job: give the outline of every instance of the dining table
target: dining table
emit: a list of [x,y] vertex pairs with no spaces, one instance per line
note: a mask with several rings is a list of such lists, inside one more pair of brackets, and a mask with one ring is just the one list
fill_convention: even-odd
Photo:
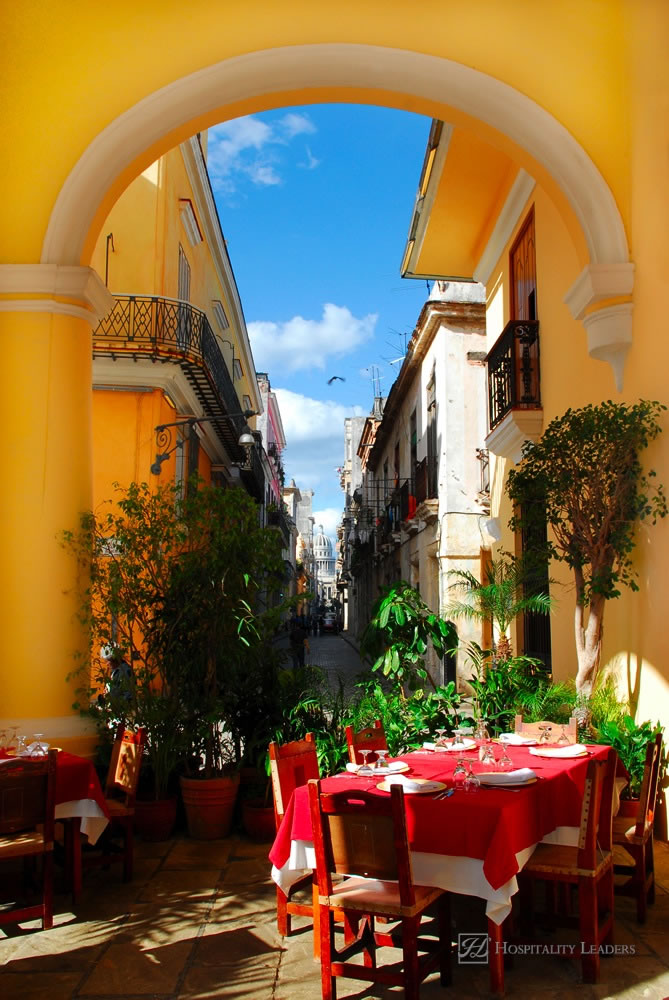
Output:
[[[67,874],[74,900],[78,898],[81,889],[82,869],[82,835],[86,836],[89,844],[95,844],[109,822],[110,818],[101,784],[92,760],[59,749],[57,759],[55,797],[55,819],[63,822]],[[0,759],[16,759],[13,753],[1,750]]]
[[[537,756],[537,749],[526,745],[506,745],[512,765],[503,771],[479,761],[479,747],[475,745],[466,750],[416,750],[394,759],[407,765],[406,778],[438,781],[450,789],[455,786],[453,773],[458,758],[471,763],[471,769],[479,775],[494,772],[505,785],[483,785],[471,791],[458,787],[445,798],[442,793],[413,794],[405,788],[405,808],[414,882],[485,899],[490,943],[490,973],[493,992],[503,991],[503,923],[511,911],[513,895],[518,891],[517,877],[539,842],[577,846],[586,771],[591,759],[606,759],[611,747],[587,744],[578,756]],[[316,866],[306,785],[294,790],[269,855],[274,882],[285,889],[297,875]],[[348,772],[322,779],[323,792],[364,790],[380,795],[389,794],[377,788],[385,775],[361,776]],[[511,773],[517,770],[530,779],[515,786]]]

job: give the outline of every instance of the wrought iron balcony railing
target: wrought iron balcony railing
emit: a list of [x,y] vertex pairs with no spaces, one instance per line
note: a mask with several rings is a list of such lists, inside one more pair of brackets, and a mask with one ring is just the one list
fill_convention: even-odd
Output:
[[517,409],[536,409],[541,408],[539,354],[539,321],[521,321],[515,320],[508,323],[503,332],[487,356],[489,416],[490,431],[512,410]]
[[[179,363],[208,415],[239,413],[241,407],[233,382],[213,331],[205,314],[186,302],[151,296],[117,295],[115,306],[95,330],[93,336],[93,355],[100,356],[146,358],[156,361]],[[235,458],[240,453],[236,442],[244,425],[244,417],[231,417],[219,422],[211,421],[226,445],[232,445]]]
[[428,460],[427,456],[415,465],[415,493],[416,503],[419,504],[429,499],[434,499],[438,497],[437,478],[437,463],[433,460]]

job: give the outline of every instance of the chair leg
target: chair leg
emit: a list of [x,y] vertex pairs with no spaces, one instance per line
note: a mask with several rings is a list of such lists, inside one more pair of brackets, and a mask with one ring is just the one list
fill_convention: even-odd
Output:
[[599,919],[598,892],[593,879],[587,878],[579,878],[579,912],[581,941],[583,950],[581,956],[583,982],[588,983],[597,983],[599,976]]
[[42,928],[45,930],[52,928],[53,924],[53,852],[49,851],[44,855],[43,864],[43,907]]
[[417,940],[420,918],[411,917],[402,919],[403,972],[405,996],[406,1000],[419,1000],[420,983]]
[[287,896],[278,885],[276,889],[277,915],[277,930],[280,936],[284,937],[290,935],[290,916],[287,910]]
[[490,992],[496,995],[500,996],[504,994],[504,953],[503,942],[504,938],[503,929],[504,924],[498,925],[488,917],[489,955]]
[[320,930],[321,910],[319,900],[318,885],[315,872],[312,878],[312,892],[313,948],[313,957],[314,961],[319,961],[321,954],[321,935]]
[[644,844],[640,849],[635,850],[635,858],[634,883],[636,891],[637,915],[637,919],[638,923],[645,923],[647,915],[647,887],[646,850]]
[[653,904],[655,900],[655,882],[654,859],[653,835],[652,831],[646,843],[646,867],[648,874],[649,883],[647,891],[647,900],[649,904]]
[[451,907],[450,894],[446,892],[439,897],[438,904],[438,920],[440,956],[440,985],[445,986],[450,985],[452,980],[451,965]]
[[[332,945],[334,933],[334,920],[333,915],[328,908],[319,904],[318,908],[319,912],[318,924],[319,930],[321,973],[322,1000],[336,1000],[336,980],[332,973]],[[316,920],[313,925],[316,929]]]

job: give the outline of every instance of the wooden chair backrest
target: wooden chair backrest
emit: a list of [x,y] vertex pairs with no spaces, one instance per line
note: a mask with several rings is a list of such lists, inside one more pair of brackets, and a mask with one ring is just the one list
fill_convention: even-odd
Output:
[[563,730],[569,741],[569,745],[578,743],[577,724],[577,720],[573,717],[565,724],[553,722],[548,720],[535,722],[524,722],[521,715],[515,715],[515,733],[528,737],[539,739],[542,734],[541,726],[548,726],[552,727],[549,742],[555,743],[562,734]]
[[578,847],[578,864],[580,868],[594,870],[603,851],[611,851],[612,845],[613,796],[617,756],[614,750],[610,750],[605,760],[591,760],[588,765],[583,795]]
[[145,729],[141,728],[135,731],[128,730],[121,724],[118,728],[113,746],[104,795],[110,798],[121,798],[129,808],[134,805],[141,766],[143,752],[146,741],[147,733]]
[[278,828],[295,788],[305,784],[311,779],[316,779],[320,777],[314,733],[307,733],[304,740],[293,741],[282,745],[272,741],[268,747],[274,804],[275,817]]
[[[359,752],[364,749],[372,751],[376,751],[380,749],[387,750],[388,748],[384,727],[381,720],[375,720],[373,725],[355,733],[353,726],[346,726],[346,737],[350,763],[361,764],[364,758]],[[371,763],[376,760],[376,753],[372,752],[367,759]]]
[[404,793],[401,785],[392,785],[390,798],[380,798],[367,792],[353,790],[331,793],[322,792],[320,781],[311,780],[309,784],[309,795],[319,892],[322,897],[332,895],[332,873],[398,882],[401,904],[410,906],[415,902],[404,805]]
[[53,842],[55,798],[55,784],[58,750],[49,750],[48,755],[41,757],[23,757],[3,763],[0,767],[0,836],[10,836],[33,829],[39,824],[44,826],[44,844]]
[[644,770],[639,798],[639,806],[636,819],[635,836],[642,836],[647,822],[652,826],[656,802],[659,772],[662,754],[662,736],[659,732],[653,741],[647,743]]

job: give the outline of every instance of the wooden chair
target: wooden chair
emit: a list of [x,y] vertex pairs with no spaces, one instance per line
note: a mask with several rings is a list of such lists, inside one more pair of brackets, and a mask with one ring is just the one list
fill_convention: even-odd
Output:
[[[133,831],[136,793],[147,732],[142,727],[136,731],[127,730],[122,723],[117,730],[105,786],[105,798],[110,817],[110,823],[97,844],[86,855],[83,862],[84,867],[97,866],[106,867],[115,862],[122,860],[124,881],[131,881],[133,874],[134,846]],[[117,844],[119,835],[123,843]]]
[[42,858],[42,902],[31,906],[16,906],[7,910],[0,910],[0,925],[41,918],[43,930],[53,926],[53,870],[55,783],[58,750],[49,750],[47,756],[36,758],[21,758],[3,763],[0,767],[0,861],[19,858],[26,859]]
[[637,919],[639,923],[645,922],[648,903],[653,903],[655,896],[653,840],[653,827],[659,772],[662,756],[662,737],[659,733],[647,746],[643,777],[635,821],[631,823],[629,816],[617,815],[613,821],[613,844],[624,850],[633,861],[633,865],[626,863],[619,856],[622,852],[617,850],[614,867],[614,873],[628,875],[626,882],[615,886],[616,893],[635,897],[637,902]]
[[[276,828],[278,829],[291,796],[297,786],[306,784],[309,779],[320,778],[315,739],[313,733],[307,733],[305,739],[281,745],[275,742],[269,743],[269,755],[274,804]],[[298,876],[286,892],[278,886],[276,890],[277,900],[277,928],[280,936],[289,936],[291,932],[291,915],[307,916],[313,919],[313,901],[301,902],[293,899],[294,894],[307,888],[312,892],[313,878],[311,874]],[[316,958],[318,943],[315,934],[314,945]]]
[[364,759],[361,754],[361,750],[373,750],[368,759],[371,764],[376,758],[376,751],[380,749],[387,750],[388,746],[382,720],[375,720],[372,726],[363,729],[356,733],[352,725],[345,728],[350,763],[361,764]]
[[[597,982],[599,975],[599,947],[612,942],[614,905],[613,900],[612,805],[617,754],[612,749],[605,760],[591,760],[588,765],[583,797],[578,845],[574,847],[548,844],[539,844],[518,877],[520,889],[521,912],[526,928],[532,917],[532,885],[535,880],[546,881],[550,921],[580,928],[580,946],[575,946],[573,956],[581,958],[584,982]],[[562,884],[576,886],[578,899],[578,917],[554,913],[554,887]]]
[[570,745],[578,743],[577,725],[577,720],[573,717],[565,724],[548,721],[549,720],[530,723],[524,722],[521,715],[516,715],[514,729],[517,734],[539,740],[543,731],[541,727],[551,727],[550,738],[548,742],[555,743],[564,731]]
[[[398,785],[392,785],[390,797],[381,797],[364,791],[322,792],[320,782],[313,780],[308,785],[317,869],[322,993],[323,1000],[332,1000],[336,995],[335,977],[347,977],[380,984],[402,986],[407,1000],[418,1000],[420,983],[434,969],[439,968],[441,985],[450,984],[450,930],[449,897],[442,889],[414,885],[408,844],[403,788]],[[438,941],[419,938],[422,915],[432,903],[437,903],[438,923]],[[401,968],[377,967],[377,948],[383,946],[402,947]],[[336,950],[334,939],[334,909],[343,912],[346,936],[343,949]],[[400,924],[401,942],[395,933],[375,931],[374,920],[377,915]],[[333,872],[350,876],[337,883],[333,883]],[[362,952],[363,965],[349,960]]]

